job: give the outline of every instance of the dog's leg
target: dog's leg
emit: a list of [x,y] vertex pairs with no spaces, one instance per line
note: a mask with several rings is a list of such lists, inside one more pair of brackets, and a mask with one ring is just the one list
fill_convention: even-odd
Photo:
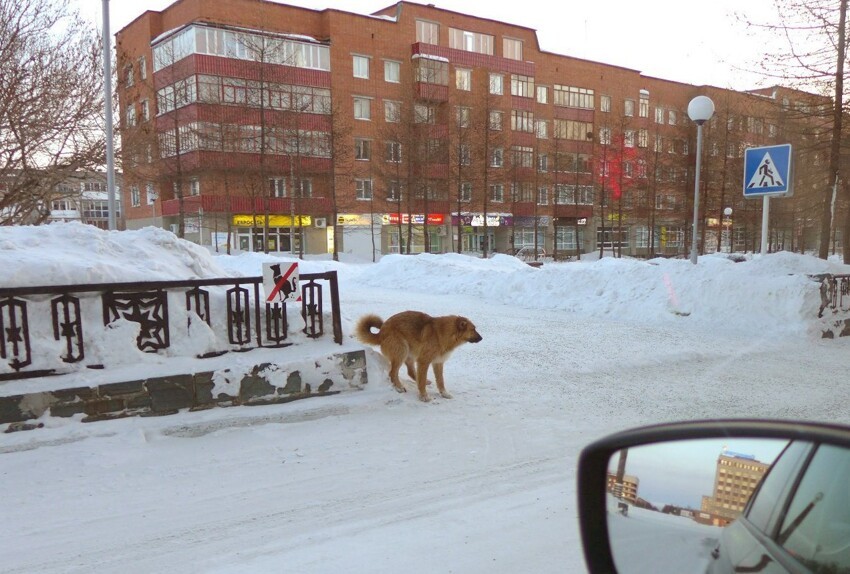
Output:
[[399,379],[399,373],[401,365],[401,361],[393,357],[390,362],[390,370],[389,374],[392,383],[397,392],[406,392],[406,389]]
[[433,366],[437,387],[440,394],[443,398],[449,399],[453,398],[451,394],[445,389],[443,373],[443,363],[434,363]]
[[389,337],[381,341],[381,354],[389,361],[390,365],[389,375],[394,388],[399,392],[406,392],[406,389],[399,378],[399,372],[407,354],[406,344],[400,344],[395,338]]
[[430,401],[426,390],[427,380],[427,374],[429,366],[428,362],[422,359],[419,359],[416,364],[417,370],[417,378],[416,378],[419,394],[419,399],[424,402]]
[[407,370],[408,375],[412,381],[417,382],[417,377],[415,367],[412,357],[408,357],[405,362]]

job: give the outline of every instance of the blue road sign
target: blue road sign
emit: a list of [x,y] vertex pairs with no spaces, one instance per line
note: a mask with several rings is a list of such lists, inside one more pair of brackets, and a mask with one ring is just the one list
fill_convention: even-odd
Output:
[[790,196],[792,192],[792,144],[779,145],[749,148],[745,150],[743,186],[744,197],[781,196]]

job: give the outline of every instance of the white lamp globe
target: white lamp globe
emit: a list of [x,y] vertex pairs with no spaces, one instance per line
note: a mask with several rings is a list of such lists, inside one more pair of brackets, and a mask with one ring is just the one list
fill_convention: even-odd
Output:
[[694,97],[689,103],[687,111],[689,118],[697,124],[701,124],[708,120],[713,116],[715,109],[713,101],[706,96],[701,96]]

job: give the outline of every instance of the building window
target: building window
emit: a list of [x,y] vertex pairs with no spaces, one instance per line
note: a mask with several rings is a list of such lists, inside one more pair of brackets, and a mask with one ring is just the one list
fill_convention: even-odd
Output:
[[634,100],[628,99],[624,101],[624,115],[630,117],[634,117],[634,112],[635,104]]
[[534,129],[534,123],[533,112],[522,110],[512,110],[511,115],[511,129],[515,131],[527,132],[528,133],[533,133]]
[[489,129],[495,131],[501,131],[503,128],[503,113],[499,111],[491,111],[489,114]]
[[611,112],[611,96],[605,95],[600,95],[600,112]]
[[655,123],[659,124],[663,124],[664,122],[664,109],[661,107],[656,107],[655,110]]
[[537,138],[544,139],[548,139],[548,122],[544,120],[535,120],[535,130]]
[[649,115],[649,94],[645,90],[641,90],[641,94],[639,100],[639,116],[646,119]]
[[459,150],[459,161],[460,165],[465,166],[471,165],[471,146],[468,144],[461,144]]
[[369,77],[369,71],[370,59],[365,56],[353,55],[353,75],[355,78],[368,79]]
[[438,60],[427,57],[415,57],[415,78],[417,82],[448,86],[448,62],[443,60]]
[[355,159],[362,161],[369,161],[371,158],[371,141],[367,139],[355,138]]
[[200,181],[196,178],[192,178],[189,183],[189,196],[196,196],[200,195]]
[[571,86],[564,86],[556,84],[553,89],[553,101],[554,105],[558,106],[594,110],[594,91],[590,89]]
[[536,91],[536,98],[538,103],[544,104],[548,104],[548,88],[545,86],[537,86]]
[[490,200],[493,202],[500,203],[504,202],[504,184],[490,184]]
[[400,63],[396,61],[386,60],[384,62],[384,80],[387,82],[396,83],[400,83]]
[[635,134],[634,130],[626,130],[624,133],[624,147],[631,148],[635,147]]
[[354,97],[354,115],[355,119],[364,120],[371,120],[371,102],[369,98],[359,97]]
[[533,148],[525,146],[511,146],[512,162],[515,167],[529,168],[533,167]]
[[132,87],[134,84],[134,79],[133,68],[132,64],[128,64],[124,69],[124,79],[126,87]]
[[414,119],[415,123],[435,124],[435,111],[433,107],[426,104],[420,104],[416,103],[414,107]]
[[490,167],[500,168],[503,167],[504,155],[502,148],[494,148],[491,153],[490,160]]
[[136,126],[136,111],[134,103],[129,103],[126,112],[126,124],[127,128]]
[[493,36],[485,34],[467,31],[453,28],[449,28],[449,48],[490,55],[493,55]]
[[539,187],[537,195],[537,205],[548,205],[549,199],[548,187]]
[[401,111],[401,103],[394,101],[384,101],[385,122],[390,123],[396,123],[400,121]]
[[437,45],[439,44],[439,24],[422,20],[416,20],[416,41],[422,43]]
[[140,101],[140,112],[141,120],[145,122],[150,119],[149,103],[150,102],[146,99]]
[[388,181],[387,192],[387,200],[394,201],[401,201],[402,197],[401,192],[401,186],[399,181],[395,180]]
[[544,172],[542,173],[548,172],[548,154],[538,154],[537,159],[537,168],[538,172]]
[[145,194],[148,205],[150,205],[155,202],[159,195],[154,189],[153,185],[150,181],[145,184]]
[[276,198],[282,198],[287,196],[286,191],[286,179],[283,177],[272,177],[268,179],[269,187],[269,197]]
[[458,128],[468,128],[470,124],[471,116],[471,108],[464,106],[458,106],[456,109],[456,120]]
[[459,197],[461,202],[470,202],[472,198],[472,182],[462,182],[459,186]]
[[385,145],[385,160],[388,162],[397,163],[401,162],[401,143],[397,142],[392,142],[388,141]]
[[511,94],[514,96],[525,97],[529,98],[534,97],[534,91],[535,89],[533,77],[518,75],[511,75]]
[[582,122],[574,120],[567,120],[555,119],[554,126],[553,135],[555,139],[567,139],[577,141],[586,141],[591,139],[593,131],[593,124],[586,122]]
[[489,93],[495,95],[504,95],[504,78],[502,74],[495,74],[491,73],[489,76]]
[[139,207],[141,204],[141,199],[139,187],[133,184],[130,189],[130,202],[132,207]]
[[640,129],[638,132],[638,147],[642,148],[646,148],[648,145],[648,131],[645,129]]
[[675,110],[669,110],[668,113],[668,124],[671,125],[676,125],[677,121],[677,115]]
[[503,57],[509,59],[522,61],[523,57],[523,42],[520,40],[509,38],[503,38]]
[[599,140],[600,144],[605,145],[610,145],[611,141],[611,132],[610,128],[605,127],[599,129]]
[[464,91],[471,91],[472,87],[472,71],[469,69],[456,68],[456,89]]
[[373,192],[372,185],[373,183],[371,179],[355,179],[356,199],[361,200],[371,200],[373,196]]

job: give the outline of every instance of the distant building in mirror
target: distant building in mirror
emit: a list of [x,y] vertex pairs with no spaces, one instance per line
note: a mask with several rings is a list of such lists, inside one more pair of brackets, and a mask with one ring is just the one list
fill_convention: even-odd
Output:
[[735,519],[740,515],[757,485],[770,467],[769,464],[756,460],[754,456],[726,451],[718,457],[712,496],[703,496],[701,510],[715,517],[714,522],[723,525]]
[[616,473],[608,473],[607,478],[607,491],[632,504],[637,504],[637,496],[639,481],[637,477],[630,475],[624,475],[622,482],[618,482]]

